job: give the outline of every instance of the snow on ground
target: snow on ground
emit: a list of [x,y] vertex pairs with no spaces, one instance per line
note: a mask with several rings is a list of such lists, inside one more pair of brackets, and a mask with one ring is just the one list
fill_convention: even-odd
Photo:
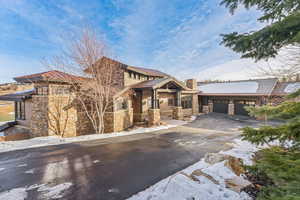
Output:
[[16,189],[12,189],[12,190],[0,193],[0,199],[3,200],[24,200],[28,197],[27,196],[26,188],[14,188]]
[[[249,200],[251,199],[247,194],[243,192],[239,193],[233,191],[225,187],[225,179],[232,178],[236,176],[231,170],[224,165],[225,161],[224,161],[211,165],[207,163],[203,159],[198,162],[183,170],[167,178],[162,180],[154,185],[143,191],[129,198],[128,200],[180,200],[184,199],[187,200]],[[236,138],[233,149],[228,151],[220,152],[221,153],[234,156],[242,159],[246,163],[251,163],[251,158],[254,152],[259,149],[255,146],[249,143]],[[191,179],[191,173],[197,169],[201,169],[201,171],[209,175],[219,182],[219,184],[215,184],[209,179],[203,176],[196,176],[198,181]]]
[[26,174],[34,174],[34,169],[30,169],[30,170],[25,171]]
[[35,184],[28,187],[16,188],[3,192],[0,193],[0,200],[24,200],[28,197],[27,193],[32,190],[38,190],[36,191],[42,194],[43,199],[51,200],[54,199],[59,199],[63,198],[64,195],[63,195],[65,191],[69,189],[73,184],[68,182],[60,184],[53,186],[51,186],[43,184],[37,185],[39,184]]
[[52,187],[44,185],[40,186],[37,191],[39,192],[43,192],[43,196],[47,199],[58,199],[63,198],[63,197],[62,193],[66,190],[72,186],[72,183],[66,182],[68,183],[63,183]]
[[[171,128],[189,123],[187,121],[175,120],[170,120],[165,122],[168,124],[154,127],[145,128],[141,127],[128,131],[117,132],[105,134],[93,134],[67,138],[63,138],[56,136],[37,137],[35,138],[25,140],[0,142],[0,152],[4,152],[31,148],[38,147],[55,145],[64,144],[75,142],[87,141],[92,140],[108,138],[113,137],[130,135],[142,133],[152,132],[165,129]],[[191,118],[191,120],[195,120],[196,116]]]

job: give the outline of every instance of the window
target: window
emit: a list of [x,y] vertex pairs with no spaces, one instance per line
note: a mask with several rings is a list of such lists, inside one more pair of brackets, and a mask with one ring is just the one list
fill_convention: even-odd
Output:
[[129,72],[129,77],[132,78],[132,74],[133,73]]
[[21,102],[15,102],[15,116],[17,120],[25,120],[25,102],[23,101],[19,101]]
[[182,97],[181,101],[182,107],[183,109],[187,109],[192,108],[192,96],[186,96]]
[[120,99],[122,100],[118,100],[116,104],[114,105],[116,105],[115,109],[116,111],[121,110],[126,110],[128,107],[128,103],[126,99]]
[[168,99],[168,106],[174,106],[174,99]]
[[40,95],[48,95],[48,87],[39,87],[35,90],[37,90],[37,94]]
[[134,79],[138,78],[136,77],[136,73],[134,73]]

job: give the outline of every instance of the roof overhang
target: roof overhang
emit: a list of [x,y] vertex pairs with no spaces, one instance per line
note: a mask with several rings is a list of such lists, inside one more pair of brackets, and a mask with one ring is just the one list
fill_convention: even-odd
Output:
[[20,92],[8,94],[0,96],[0,100],[3,101],[23,101],[27,99],[30,99],[34,93],[34,90],[30,90],[28,91]]
[[199,92],[198,95],[201,96],[269,96],[268,94],[264,94],[250,93],[203,93]]

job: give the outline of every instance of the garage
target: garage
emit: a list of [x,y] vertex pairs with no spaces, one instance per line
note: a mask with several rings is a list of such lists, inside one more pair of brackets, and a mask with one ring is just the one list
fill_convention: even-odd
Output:
[[249,116],[249,114],[247,110],[244,108],[247,106],[255,106],[256,101],[255,103],[255,101],[247,100],[236,100],[238,101],[234,101],[234,114],[239,115]]
[[229,100],[221,99],[214,99],[213,102],[213,112],[222,113],[226,113],[227,115],[228,111],[228,108]]

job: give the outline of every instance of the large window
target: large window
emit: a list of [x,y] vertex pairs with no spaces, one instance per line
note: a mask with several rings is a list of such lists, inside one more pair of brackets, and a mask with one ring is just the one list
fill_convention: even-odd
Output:
[[25,102],[23,101],[19,101],[21,102],[15,102],[15,115],[17,120],[25,120]]
[[192,96],[186,96],[182,97],[181,101],[182,107],[183,109],[187,109],[192,108]]

